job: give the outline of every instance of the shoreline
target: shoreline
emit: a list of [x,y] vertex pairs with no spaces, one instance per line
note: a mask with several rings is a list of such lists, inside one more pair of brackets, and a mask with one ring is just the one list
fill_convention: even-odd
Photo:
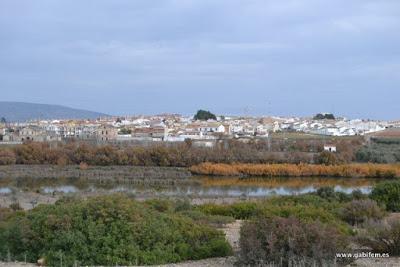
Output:
[[64,166],[50,165],[5,165],[0,167],[0,179],[29,178],[83,178],[89,180],[103,180],[105,181],[113,179],[113,180],[129,182],[135,180],[144,180],[148,178],[164,180],[172,179],[182,181],[187,180],[193,176],[187,168],[175,167],[138,166],[90,166],[82,168],[78,165],[68,165]]

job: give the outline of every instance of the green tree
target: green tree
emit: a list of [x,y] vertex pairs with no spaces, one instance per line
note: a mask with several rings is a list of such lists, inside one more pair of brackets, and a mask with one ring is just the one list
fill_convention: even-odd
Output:
[[195,116],[194,117],[195,120],[201,120],[205,121],[210,119],[215,120],[217,119],[215,115],[209,111],[202,110],[198,110]]
[[381,204],[385,205],[387,210],[389,211],[398,212],[400,211],[400,181],[389,181],[391,182],[386,182],[380,183],[374,187],[374,188],[371,193],[371,198]]
[[329,113],[325,113],[323,114],[319,113],[315,115],[313,119],[316,120],[325,120],[323,119],[330,120],[335,120],[335,116],[333,114]]
[[130,129],[122,128],[119,130],[119,134],[122,135],[131,134],[132,132]]

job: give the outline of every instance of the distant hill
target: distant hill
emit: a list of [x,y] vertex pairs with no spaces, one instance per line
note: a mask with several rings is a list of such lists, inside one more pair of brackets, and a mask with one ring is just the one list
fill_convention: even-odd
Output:
[[39,104],[19,102],[8,102],[0,101],[0,118],[4,117],[7,121],[12,122],[18,122],[39,119],[93,119],[101,117],[110,116],[105,114],[91,111],[76,109],[58,105]]

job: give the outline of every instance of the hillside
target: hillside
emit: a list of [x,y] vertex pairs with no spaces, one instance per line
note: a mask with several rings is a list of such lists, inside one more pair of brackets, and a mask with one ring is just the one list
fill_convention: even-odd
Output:
[[108,116],[108,115],[96,112],[86,110],[76,109],[58,105],[39,104],[19,102],[8,102],[0,101],[0,118],[4,118],[8,121],[12,122],[17,121],[25,121],[37,119],[94,119],[100,117]]

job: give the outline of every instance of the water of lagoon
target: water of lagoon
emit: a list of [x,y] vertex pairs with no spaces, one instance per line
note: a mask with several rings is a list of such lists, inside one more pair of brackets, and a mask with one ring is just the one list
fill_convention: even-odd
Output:
[[277,195],[296,195],[314,192],[324,186],[332,186],[336,191],[350,193],[355,190],[359,190],[364,193],[369,193],[374,184],[379,181],[375,179],[343,178],[259,178],[254,179],[232,178],[193,177],[188,179],[185,183],[177,183],[168,186],[162,185],[139,185],[109,182],[105,183],[94,182],[79,178],[59,179],[26,179],[28,178],[6,181],[1,181],[0,188],[0,195],[11,194],[16,191],[28,192],[32,191],[44,194],[60,194],[105,193],[123,192],[138,195],[142,195],[158,197],[162,196],[173,197],[182,197],[186,196],[191,197],[265,197]]

